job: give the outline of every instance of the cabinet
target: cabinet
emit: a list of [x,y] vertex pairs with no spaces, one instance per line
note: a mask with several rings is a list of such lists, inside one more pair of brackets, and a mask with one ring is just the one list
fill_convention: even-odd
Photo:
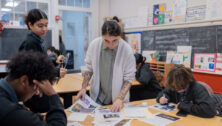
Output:
[[152,62],[145,62],[150,65],[150,68],[153,72],[156,77],[156,78],[158,81],[161,87],[166,87],[167,84],[166,83],[167,76],[170,70],[174,65],[173,63],[159,62],[160,61],[154,62],[150,61]]

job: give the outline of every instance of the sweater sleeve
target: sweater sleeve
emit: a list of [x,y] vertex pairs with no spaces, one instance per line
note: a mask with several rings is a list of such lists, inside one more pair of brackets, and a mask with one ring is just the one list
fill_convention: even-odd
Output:
[[209,118],[215,116],[216,114],[216,110],[214,105],[213,100],[210,96],[205,88],[201,86],[197,87],[200,89],[193,91],[194,92],[193,96],[192,96],[194,100],[191,102],[192,101],[187,102],[189,101],[184,101],[179,104],[178,108],[181,110],[185,111],[189,113],[197,116]]
[[44,122],[39,118],[38,114],[32,112],[28,110],[23,108],[17,109],[16,110],[9,113],[5,118],[6,120],[4,121],[8,123],[5,125],[10,125],[27,126],[66,126],[67,122],[66,116],[64,110],[64,109],[61,102],[60,103],[59,97],[58,95],[54,95],[49,97],[50,105],[50,109],[46,116],[46,122]]

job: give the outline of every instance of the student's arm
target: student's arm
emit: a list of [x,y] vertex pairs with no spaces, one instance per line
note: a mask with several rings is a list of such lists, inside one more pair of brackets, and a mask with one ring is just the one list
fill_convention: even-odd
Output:
[[42,122],[38,114],[36,114],[28,110],[23,108],[24,107],[19,107],[13,111],[8,114],[5,118],[8,119],[9,122],[6,123],[9,125],[28,126],[66,126],[67,123],[66,114],[65,114],[63,106],[58,96],[48,80],[42,81],[41,82],[34,80],[34,88],[35,92],[39,92],[40,90],[49,97],[49,110],[47,113],[46,118],[46,122]]
[[213,102],[213,100],[210,96],[207,91],[204,87],[201,86],[197,88],[199,89],[192,92],[195,92],[193,93],[194,95],[192,96],[194,100],[194,103],[190,102],[186,102],[186,101],[180,103],[178,106],[179,109],[185,111],[189,113],[197,116],[209,118],[214,116],[216,115],[216,111],[215,106]]
[[4,121],[9,125],[16,126],[14,125],[21,126],[66,126],[67,122],[66,115],[65,115],[63,106],[61,102],[60,101],[59,96],[55,94],[56,95],[49,96],[49,108],[50,108],[46,116],[46,122],[44,122],[39,118],[38,114],[32,112],[26,109],[21,106],[21,107],[14,111],[9,113],[5,118],[6,119],[8,119]]
[[131,55],[129,55],[124,65],[123,78],[124,81],[123,82],[122,88],[118,96],[115,101],[114,101],[112,106],[110,110],[113,112],[119,111],[123,106],[123,102],[125,98],[125,97],[129,90],[135,77],[136,67],[135,58],[133,54]]
[[93,50],[91,45],[88,49],[85,60],[86,70],[83,74],[84,77],[82,85],[82,88],[78,93],[76,97],[76,101],[77,100],[80,98],[84,98],[86,93],[86,89],[89,84],[89,82],[93,74],[92,61],[92,54]]
[[164,102],[170,103],[168,102],[170,102],[170,95],[171,97],[170,93],[170,89],[167,87],[161,91],[157,96],[156,100],[158,103],[165,104],[161,102],[163,100],[160,100],[164,98],[168,100]]

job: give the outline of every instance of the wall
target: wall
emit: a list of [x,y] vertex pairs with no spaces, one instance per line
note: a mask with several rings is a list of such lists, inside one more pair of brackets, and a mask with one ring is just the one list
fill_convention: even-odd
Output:
[[[107,0],[103,1],[107,3],[104,4],[109,5],[109,9],[110,8],[108,12],[104,12],[105,13],[102,15],[100,15],[100,19],[102,19],[106,13],[106,18],[107,16],[111,17],[113,16],[117,16],[120,18],[133,17],[137,16],[138,12],[138,9],[142,7],[147,7],[151,10],[148,11],[152,11],[152,8],[154,4],[165,3],[167,3],[167,10],[172,10],[173,0]],[[179,24],[167,25],[149,26],[149,29],[148,27],[138,28],[129,29],[125,29],[126,32],[141,31],[148,30],[165,29],[174,28],[191,27],[205,26],[212,25],[221,25],[222,23],[221,19],[219,22],[218,20],[213,22],[211,21],[202,21],[194,23]],[[207,0],[188,0],[187,7],[189,7],[201,5],[206,5]],[[107,11],[107,10],[101,8],[100,10],[103,10]],[[100,13],[104,13],[102,12],[100,12]],[[101,23],[100,24],[101,26]]]

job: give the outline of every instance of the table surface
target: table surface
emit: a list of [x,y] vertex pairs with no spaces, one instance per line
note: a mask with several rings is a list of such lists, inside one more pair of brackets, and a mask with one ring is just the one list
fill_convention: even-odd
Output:
[[[178,110],[173,111],[168,113],[166,112],[159,111],[151,108],[147,109],[153,114],[158,113],[162,113],[173,116],[178,117],[181,119],[168,125],[169,126],[222,126],[222,118],[217,116],[216,116],[213,118],[201,118],[196,116],[190,115],[188,113],[187,117],[176,116],[176,112],[177,114]],[[129,102],[136,105],[140,104],[144,102],[148,103],[149,107],[151,105],[157,104],[156,103],[155,99],[151,99],[147,100],[143,100],[141,101]],[[132,126],[152,126],[152,125],[145,123],[135,119],[136,120],[132,120],[131,125]],[[93,119],[91,116],[87,116],[87,118],[82,122],[78,122],[86,126],[92,126],[94,125],[90,123],[94,120]],[[69,116],[71,112],[70,112],[66,110],[67,117]],[[68,121],[68,123],[72,123],[72,121]]]
[[[58,82],[54,83],[53,87],[57,93],[63,93],[78,92],[80,89],[81,91],[83,78],[82,75],[80,73],[76,73],[74,74],[66,74],[64,78],[61,78]],[[133,83],[133,85],[139,85],[140,83],[138,81],[134,80]],[[90,87],[86,88],[89,89],[89,88]]]

